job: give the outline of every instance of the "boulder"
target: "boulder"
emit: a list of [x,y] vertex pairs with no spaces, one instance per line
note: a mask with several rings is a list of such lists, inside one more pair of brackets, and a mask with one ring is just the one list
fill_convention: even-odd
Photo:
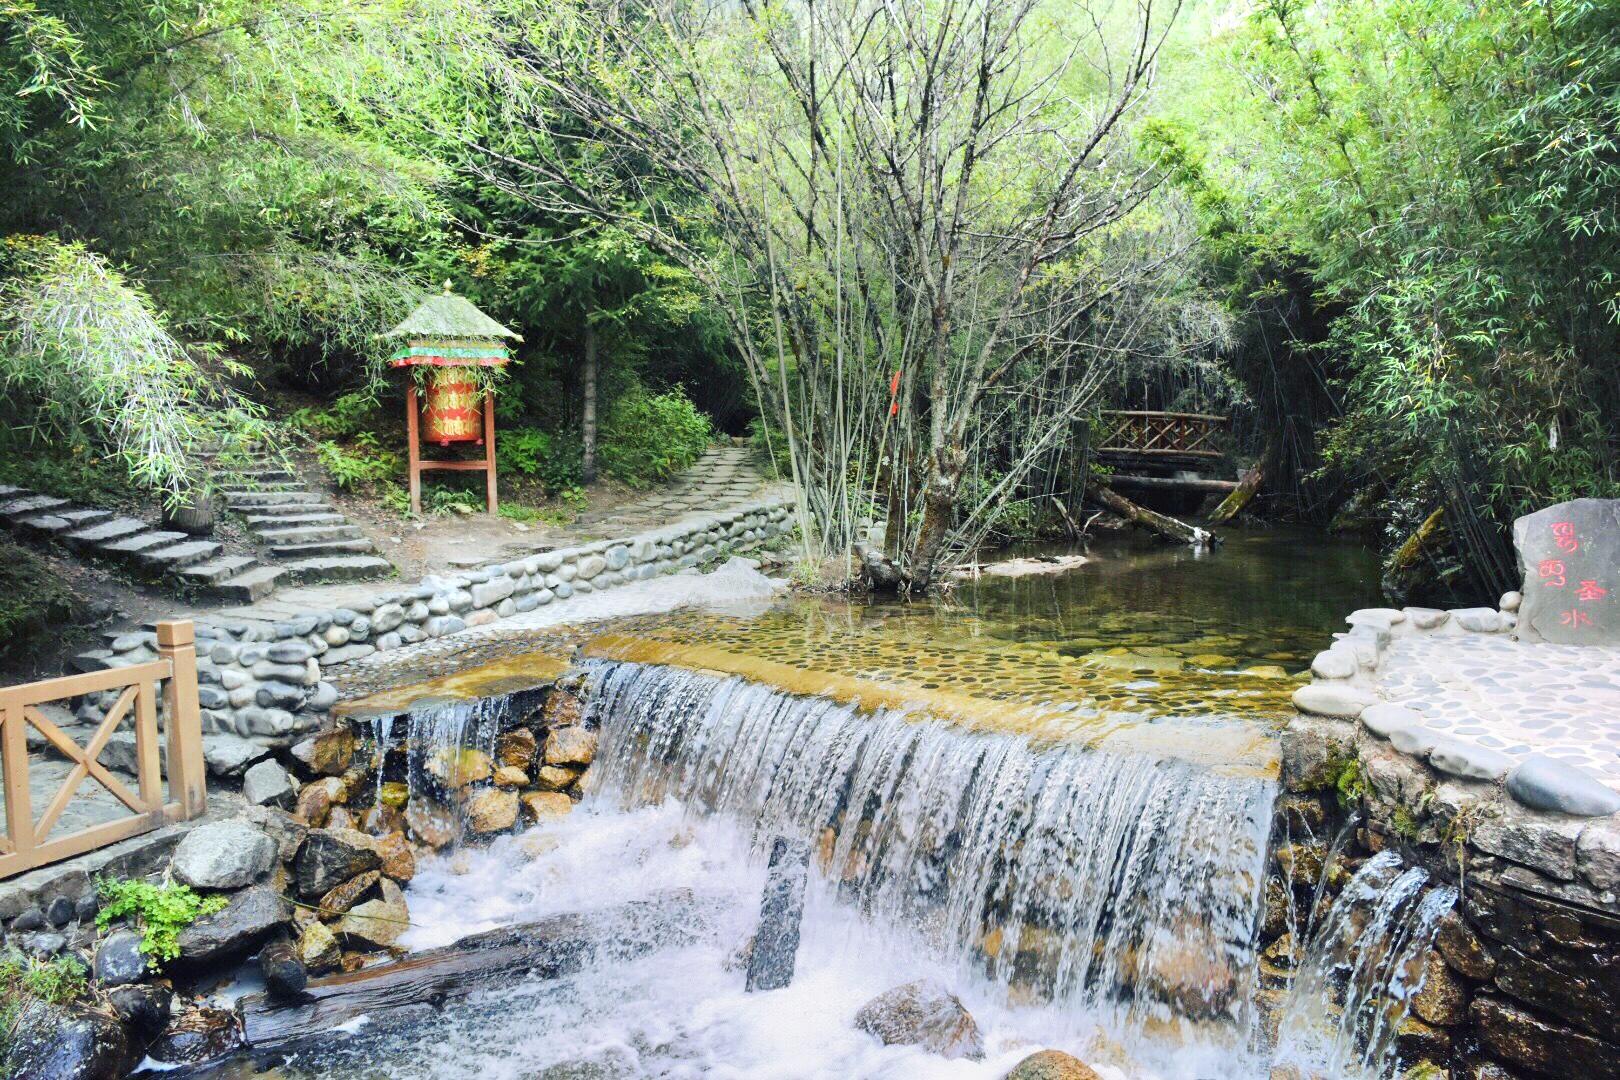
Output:
[[515,766],[501,765],[495,771],[493,781],[497,787],[512,788],[519,788],[527,786],[529,782],[528,776],[524,770]]
[[538,748],[537,739],[532,731],[526,728],[516,728],[499,736],[495,744],[495,757],[500,764],[526,770],[533,764]]
[[449,812],[428,798],[419,795],[412,799],[405,812],[405,820],[409,836],[419,843],[436,851],[445,847],[456,837],[455,820]]
[[168,986],[153,984],[133,984],[112,988],[106,995],[107,1002],[125,1026],[138,1036],[148,1038],[160,1031],[169,1023],[173,993]]
[[469,829],[478,833],[493,833],[508,830],[516,823],[519,809],[519,797],[515,791],[499,788],[485,788],[472,793],[463,805]]
[[537,785],[542,791],[553,792],[565,791],[573,787],[582,775],[577,769],[563,766],[544,765],[537,772]]
[[328,918],[345,913],[361,900],[364,895],[376,885],[382,876],[379,870],[371,870],[357,875],[330,890],[321,899],[318,906],[321,917]]
[[202,966],[224,957],[248,952],[257,947],[278,928],[290,922],[292,917],[290,907],[271,886],[263,885],[243,890],[232,897],[226,908],[214,914],[201,917],[180,932],[177,939],[181,961],[188,966]]
[[1025,1058],[1006,1074],[1003,1080],[1102,1080],[1098,1073],[1082,1062],[1066,1053],[1049,1049],[1032,1054]]
[[535,823],[558,820],[570,813],[573,807],[573,801],[565,794],[557,792],[527,792],[520,798],[526,820]]
[[545,744],[544,763],[548,765],[572,765],[587,766],[593,761],[599,739],[596,733],[579,726],[553,728],[549,733]]
[[886,1045],[914,1045],[945,1058],[983,1059],[983,1045],[976,1023],[957,997],[932,980],[920,980],[893,988],[866,1003],[856,1014],[854,1021],[857,1028],[877,1038]]
[[318,828],[326,823],[332,807],[344,803],[348,794],[347,786],[338,777],[325,777],[305,785],[299,792],[294,813],[310,826]]
[[1535,754],[1524,758],[1507,777],[1507,791],[1520,803],[1535,809],[1587,817],[1604,817],[1620,812],[1620,794],[1575,766],[1556,761],[1543,755]]
[[277,861],[277,843],[268,836],[244,821],[230,820],[200,826],[189,831],[179,842],[172,857],[170,868],[175,879],[194,888],[218,890],[237,889],[251,884],[270,870]]
[[409,913],[402,890],[389,879],[383,878],[381,882],[382,898],[366,901],[353,907],[334,927],[335,932],[351,944],[374,948],[387,948],[392,946],[409,926]]
[[1516,519],[1512,530],[1523,580],[1515,633],[1523,641],[1567,644],[1620,645],[1620,581],[1614,580],[1613,569],[1620,565],[1620,500],[1584,498],[1562,503]]
[[336,969],[341,959],[341,948],[335,933],[325,924],[315,920],[305,926],[298,943],[298,955],[308,971],[319,973]]
[[259,762],[247,769],[243,779],[243,795],[251,805],[289,807],[295,803],[296,793],[292,779],[281,765],[271,758]]
[[1442,1026],[1456,1025],[1466,1019],[1469,997],[1467,985],[1446,965],[1439,952],[1431,951],[1425,956],[1424,969],[1419,989],[1412,999],[1411,1008],[1414,1014],[1427,1023]]
[[334,776],[342,774],[350,766],[356,740],[351,729],[345,724],[297,743],[290,749],[293,756],[315,775]]
[[424,767],[425,771],[446,788],[454,790],[488,780],[493,772],[493,763],[489,754],[473,748],[446,748],[435,751],[428,759]]
[[50,1004],[33,998],[24,1004],[16,1019],[9,1038],[8,1054],[4,1061],[11,1077],[47,1080],[115,1080],[124,1075],[128,1048],[124,1028],[113,1015],[83,1006]]
[[93,970],[97,983],[104,987],[113,987],[140,982],[147,972],[147,957],[141,950],[142,935],[132,930],[120,929],[112,932],[101,942],[96,951],[93,964]]
[[384,875],[401,883],[409,882],[415,874],[415,859],[413,850],[402,832],[394,831],[378,839],[375,848],[381,860],[381,870]]
[[205,764],[209,773],[216,776],[233,777],[241,776],[249,766],[269,756],[270,750],[239,736],[221,733],[203,736],[202,741]]
[[291,861],[309,831],[308,826],[292,814],[274,807],[260,806],[247,806],[240,813],[240,818],[250,823],[277,842],[279,862]]
[[299,849],[293,863],[294,883],[300,898],[311,901],[320,898],[339,885],[365,872],[378,869],[382,864],[374,840],[359,831],[344,829],[320,829],[311,831]]
[[152,1060],[169,1065],[191,1065],[213,1060],[236,1052],[243,1047],[243,1038],[235,1015],[227,1009],[203,1006],[191,1009],[173,1020],[148,1050],[148,1055]]

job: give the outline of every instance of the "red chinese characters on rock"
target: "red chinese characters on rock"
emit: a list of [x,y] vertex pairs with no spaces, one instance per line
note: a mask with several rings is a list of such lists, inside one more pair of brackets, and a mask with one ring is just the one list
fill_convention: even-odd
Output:
[[[1537,571],[1543,585],[1549,588],[1564,588],[1570,572],[1564,560],[1546,559],[1539,563]],[[1554,522],[1550,527],[1555,545],[1566,554],[1574,554],[1580,551],[1580,542],[1572,522]],[[1594,579],[1577,579],[1580,583],[1574,592],[1575,601],[1582,605],[1601,600],[1610,591]],[[1574,630],[1597,625],[1591,614],[1578,605],[1560,613],[1559,624]]]

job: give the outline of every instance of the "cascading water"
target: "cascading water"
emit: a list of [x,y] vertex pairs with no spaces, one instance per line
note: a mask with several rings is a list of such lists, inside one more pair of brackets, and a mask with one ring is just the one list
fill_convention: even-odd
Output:
[[1405,868],[1394,851],[1376,854],[1358,870],[1311,935],[1283,1009],[1275,1061],[1300,1067],[1306,1074],[1348,1078],[1375,1078],[1388,1075],[1398,1030],[1422,984],[1425,955],[1433,943],[1441,920],[1458,899],[1456,889],[1445,885],[1429,887],[1428,873],[1419,868]]
[[1267,835],[1276,786],[1268,780],[1216,776],[1180,762],[1092,752],[1070,745],[1039,745],[1020,735],[979,733],[885,709],[869,714],[824,699],[795,696],[758,684],[667,667],[601,661],[590,666],[589,709],[604,734],[592,788],[629,806],[677,798],[689,808],[745,823],[759,844],[780,833],[811,841],[824,876],[876,922],[913,928],[941,954],[1015,991],[1016,997],[1064,1001],[1117,1019],[1127,1032],[1176,1017],[1216,1020],[1235,1038],[1245,1030]]

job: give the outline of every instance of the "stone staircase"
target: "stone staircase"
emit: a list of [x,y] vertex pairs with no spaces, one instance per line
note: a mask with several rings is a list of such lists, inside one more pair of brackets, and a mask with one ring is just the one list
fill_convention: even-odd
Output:
[[253,457],[246,466],[230,469],[229,480],[220,487],[226,509],[240,518],[270,564],[280,571],[286,583],[307,584],[376,578],[394,573],[393,565],[376,554],[374,544],[320,493],[307,489],[297,477],[266,456]]
[[226,600],[249,603],[269,595],[284,572],[249,555],[224,555],[221,542],[153,527],[143,520],[99,509],[80,506],[68,500],[0,484],[0,526],[24,536],[56,543],[82,556],[119,563],[148,578],[162,579]]

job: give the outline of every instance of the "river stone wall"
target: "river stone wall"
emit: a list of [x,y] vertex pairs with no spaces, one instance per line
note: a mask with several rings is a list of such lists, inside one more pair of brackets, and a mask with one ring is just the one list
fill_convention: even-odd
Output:
[[[1283,734],[1283,816],[1295,823],[1316,812],[1316,836],[1331,835],[1336,823],[1358,813],[1363,822],[1344,851],[1348,862],[1389,847],[1460,889],[1461,897],[1427,963],[1424,984],[1400,1033],[1403,1061],[1426,1060],[1470,1080],[1509,1080],[1519,1077],[1620,1080],[1620,886],[1620,796],[1578,768],[1537,756],[1516,760],[1473,741],[1427,730],[1418,712],[1378,697],[1378,668],[1393,642],[1408,635],[1509,635],[1517,624],[1518,593],[1508,593],[1497,609],[1367,609],[1348,616],[1349,629],[1312,662],[1312,681],[1294,694],[1300,714]],[[1282,844],[1272,890],[1313,860]]]
[[[339,693],[322,675],[331,666],[532,611],[579,594],[597,592],[694,567],[765,544],[793,532],[792,502],[778,499],[694,518],[625,539],[600,541],[446,575],[427,575],[414,587],[379,592],[375,598],[343,608],[314,610],[277,623],[199,620],[196,629],[201,712],[211,771],[218,775],[238,775],[268,748],[289,746],[324,726]],[[131,632],[114,640],[108,666],[127,666],[155,658],[155,636],[149,632]],[[134,759],[133,735],[114,736],[108,760]],[[87,698],[79,710],[86,719],[97,719],[113,699],[100,693]]]

